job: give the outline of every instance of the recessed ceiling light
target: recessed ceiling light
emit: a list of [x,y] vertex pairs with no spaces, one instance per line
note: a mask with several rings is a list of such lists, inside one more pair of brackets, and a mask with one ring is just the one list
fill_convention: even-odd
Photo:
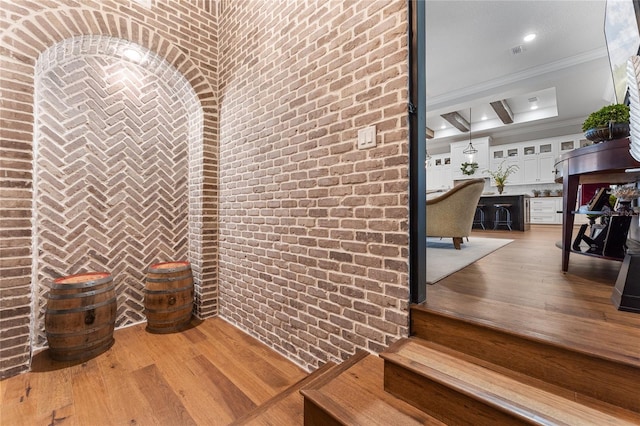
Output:
[[539,109],[538,108],[538,106],[536,105],[531,105],[530,109],[533,110]]
[[442,124],[441,127],[441,129],[446,129],[446,125],[444,124]]
[[530,33],[525,36],[523,40],[526,42],[530,42],[534,40],[536,38],[536,34],[534,33]]
[[487,120],[487,116],[485,115],[484,114],[481,118],[482,121]]

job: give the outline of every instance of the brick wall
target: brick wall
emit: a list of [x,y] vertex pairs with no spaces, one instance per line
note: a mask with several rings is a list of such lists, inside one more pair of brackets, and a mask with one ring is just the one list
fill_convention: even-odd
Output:
[[[33,210],[34,68],[39,54],[56,43],[77,35],[104,35],[129,40],[159,54],[185,76],[198,97],[203,111],[202,158],[190,163],[190,175],[201,168],[202,179],[188,197],[199,213],[189,220],[189,251],[200,286],[196,304],[202,317],[220,312],[224,317],[302,365],[312,368],[325,360],[342,360],[359,348],[377,351],[408,331],[408,273],[408,199],[406,103],[407,99],[406,8],[405,0],[349,1],[335,0],[265,1],[150,0],[150,8],[132,1],[51,0],[45,3],[26,0],[4,0],[0,16],[1,149],[0,186],[2,190],[0,288],[0,376],[5,377],[27,368],[30,354],[30,330],[33,254],[31,250]],[[377,125],[377,148],[356,150],[357,130],[372,124]]]
[[[220,314],[304,366],[313,367],[324,361],[345,359],[359,347],[376,352],[407,332],[408,270],[407,85],[407,13],[405,1],[344,1],[340,0],[274,1],[233,1],[221,3],[219,80],[220,120]],[[377,148],[356,150],[357,130],[370,125],[377,125]]]
[[157,54],[178,70],[189,83],[198,98],[203,116],[201,122],[201,143],[192,153],[189,166],[189,255],[194,271],[198,314],[203,317],[217,313],[217,130],[217,99],[215,95],[217,51],[216,18],[211,1],[182,2],[153,0],[151,9],[132,1],[57,1],[39,2],[23,0],[3,0],[0,16],[0,76],[2,133],[0,140],[2,155],[0,166],[0,186],[2,201],[0,216],[1,259],[0,264],[0,378],[27,369],[33,341],[30,337],[30,321],[38,312],[43,300],[32,300],[32,292],[37,295],[40,282],[32,282],[33,255],[31,251],[34,214],[32,207],[34,180],[34,86],[35,66],[40,63],[39,55],[55,44],[75,36],[88,35],[109,36],[131,41]]

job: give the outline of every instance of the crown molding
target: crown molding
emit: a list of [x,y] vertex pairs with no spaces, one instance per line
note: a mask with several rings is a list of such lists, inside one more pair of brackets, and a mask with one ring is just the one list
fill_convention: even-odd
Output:
[[446,103],[478,93],[491,90],[511,84],[526,80],[546,74],[559,71],[609,56],[606,47],[596,49],[546,64],[530,68],[526,70],[495,79],[484,82],[480,84],[466,87],[443,94],[438,96],[428,97],[427,102],[430,110],[436,110],[445,106]]

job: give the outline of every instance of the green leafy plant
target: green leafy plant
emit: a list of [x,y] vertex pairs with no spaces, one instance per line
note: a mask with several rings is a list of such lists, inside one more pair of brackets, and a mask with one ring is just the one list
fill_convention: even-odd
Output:
[[489,170],[485,170],[493,179],[497,187],[503,187],[508,177],[513,173],[519,169],[519,166],[514,164],[504,167],[504,160],[495,171]]
[[594,128],[607,127],[612,120],[615,123],[629,123],[630,117],[630,111],[629,106],[622,104],[615,104],[611,105],[608,105],[595,112],[591,113],[583,123],[582,130],[586,131]]
[[461,170],[464,175],[473,175],[478,167],[478,163],[474,162],[465,162],[461,164]]

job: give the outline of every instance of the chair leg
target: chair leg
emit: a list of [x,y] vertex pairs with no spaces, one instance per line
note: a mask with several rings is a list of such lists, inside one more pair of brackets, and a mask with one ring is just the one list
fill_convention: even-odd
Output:
[[453,237],[453,242],[455,249],[459,250],[461,249],[461,245],[463,242],[463,238],[461,237]]

